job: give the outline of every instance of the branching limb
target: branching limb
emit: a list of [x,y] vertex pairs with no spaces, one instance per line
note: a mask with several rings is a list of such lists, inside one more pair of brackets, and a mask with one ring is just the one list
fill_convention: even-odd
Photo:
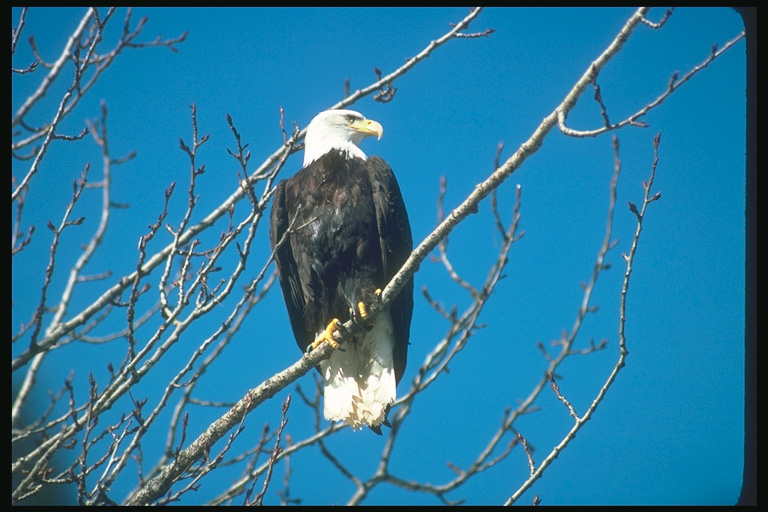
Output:
[[604,122],[604,127],[593,130],[575,130],[566,126],[567,111],[562,110],[558,111],[558,128],[566,135],[577,137],[592,137],[630,125],[632,126],[647,127],[640,119],[646,115],[649,111],[661,104],[682,85],[707,66],[731,47],[746,36],[743,30],[739,35],[729,41],[719,51],[716,45],[712,47],[710,54],[702,63],[696,66],[680,78],[678,72],[673,73],[664,92],[654,100],[646,105],[638,111],[619,123],[613,124],[608,120],[607,109],[602,100],[599,87],[597,83],[598,69],[594,66],[591,81],[595,89],[595,99],[599,105]]
[[[523,236],[517,232],[520,220],[521,189],[518,185],[512,221],[507,229],[501,232],[503,243],[483,285],[477,288],[471,286],[462,288],[468,289],[473,301],[463,315],[452,319],[448,332],[427,357],[408,391],[396,401],[390,415],[391,431],[385,445],[377,471],[367,481],[358,483],[356,492],[348,502],[349,505],[358,504],[364,499],[372,488],[380,483],[387,482],[404,488],[433,494],[447,504],[456,504],[446,498],[447,493],[461,486],[473,476],[493,466],[511,451],[513,444],[508,445],[498,457],[493,455],[497,442],[481,452],[467,470],[457,471],[457,477],[444,484],[424,484],[400,478],[390,472],[389,464],[400,429],[408,415],[417,397],[445,371],[479,327],[477,322],[480,314],[502,276],[512,244]],[[448,265],[447,270],[452,279],[464,282]],[[445,192],[441,186],[441,195]],[[439,201],[438,210],[442,209]]]
[[128,499],[126,504],[131,505],[150,504],[166,493],[174,482],[197,460],[207,452],[209,448],[227,432],[241,421],[244,415],[257,407],[266,400],[272,397],[291,383],[319,364],[322,359],[329,357],[332,347],[323,344],[311,353],[307,354],[287,369],[266,380],[259,386],[251,390],[233,407],[225,414],[212,424],[187,448],[179,452],[174,461],[163,469],[159,475],[148,482]]
[[269,457],[267,473],[263,483],[262,489],[251,504],[249,501],[249,495],[246,493],[246,504],[255,505],[263,505],[263,500],[272,477],[273,469],[278,456],[282,450],[280,443],[283,431],[288,422],[287,413],[291,399],[291,395],[289,394],[283,403],[281,421],[276,433],[274,447]]
[[[553,384],[553,389],[560,400],[569,410],[575,421],[573,426],[562,440],[552,450],[531,474],[531,475],[507,501],[505,505],[510,505],[516,502],[525,491],[530,488],[575,436],[585,423],[589,421],[618,374],[625,364],[626,357],[628,353],[625,336],[626,308],[626,298],[629,287],[630,276],[640,234],[642,230],[642,221],[647,208],[650,203],[660,198],[660,192],[650,197],[650,192],[658,160],[658,147],[660,139],[660,133],[654,138],[654,160],[648,182],[643,184],[644,194],[643,203],[640,211],[630,202],[630,209],[635,215],[638,222],[629,252],[624,256],[626,267],[621,293],[618,333],[619,337],[619,356],[615,365],[595,398],[582,416],[578,416],[560,391],[555,382],[550,370],[548,376]],[[617,164],[617,170],[615,174],[618,174],[618,145],[614,136],[614,146]]]
[[[316,412],[316,433],[294,443],[285,434],[287,404],[279,428],[243,455],[229,453],[247,415],[333,352],[325,344],[247,393],[201,434],[189,431],[187,421],[191,406],[222,406],[193,396],[196,384],[238,330],[246,314],[272,286],[277,274],[267,272],[274,254],[269,257],[258,274],[243,285],[241,281],[254,236],[272,195],[276,178],[290,155],[299,149],[304,132],[296,127],[288,138],[281,109],[280,119],[284,145],[249,173],[250,153],[229,115],[227,121],[237,144],[230,154],[237,160],[239,188],[200,222],[192,223],[191,211],[197,205],[196,180],[204,171],[197,150],[206,140],[198,137],[194,110],[192,146],[181,145],[189,157],[191,174],[186,211],[178,226],[165,225],[172,241],[153,253],[148,242],[162,230],[173,186],[166,192],[166,204],[157,222],[141,240],[134,272],[113,278],[111,286],[81,311],[66,318],[75,284],[52,313],[44,290],[40,308],[16,338],[32,334],[30,347],[12,361],[12,371],[25,367],[28,378],[15,400],[12,417],[16,418],[42,366],[42,354],[84,336],[112,311],[125,311],[127,328],[102,340],[125,339],[125,360],[116,368],[109,363],[107,384],[91,381],[87,399],[78,403],[72,379],[68,379],[39,422],[13,431],[14,442],[42,434],[43,440],[34,450],[12,461],[12,473],[22,482],[12,490],[15,502],[51,483],[75,484],[82,504],[113,504],[108,490],[130,461],[135,460],[139,475],[137,489],[126,498],[129,504],[166,504],[197,488],[201,478],[219,467],[251,458],[242,477],[210,504],[229,502],[244,493],[248,502],[260,476],[262,489],[255,501],[261,502],[279,461],[288,462],[290,455],[314,445],[357,488],[349,503],[360,503],[380,482],[431,494],[446,504],[457,503],[447,495],[475,476],[505,460],[514,448],[522,447],[529,459],[530,477],[510,499],[513,503],[536,480],[592,414],[623,364],[627,353],[624,338],[625,304],[632,264],[647,205],[660,197],[650,193],[655,163],[641,208],[629,203],[639,225],[628,254],[622,297],[619,333],[620,361],[590,407],[580,417],[557,382],[555,370],[566,356],[593,352],[606,346],[606,339],[581,350],[573,346],[585,316],[596,308],[589,303],[598,274],[608,266],[603,257],[614,245],[610,238],[618,163],[618,154],[605,237],[572,329],[557,342],[559,354],[544,351],[546,371],[529,396],[514,409],[505,409],[498,429],[467,466],[449,463],[456,477],[438,485],[416,482],[394,475],[390,464],[399,435],[417,396],[448,370],[450,364],[481,326],[479,316],[503,274],[511,244],[522,236],[518,228],[521,191],[518,186],[512,222],[507,227],[498,211],[496,188],[539,148],[554,125],[565,126],[565,119],[582,93],[592,84],[605,127],[613,129],[596,80],[599,72],[638,26],[661,28],[668,16],[656,24],[645,19],[646,10],[640,8],[562,102],[511,157],[500,163],[503,145],[499,145],[493,172],[452,212],[440,215],[438,227],[424,239],[368,312],[370,318],[382,310],[435,247],[450,278],[471,294],[471,304],[464,312],[443,307],[424,290],[429,301],[450,323],[445,335],[429,353],[407,392],[395,403],[390,418],[392,426],[375,473],[366,479],[354,474],[347,463],[332,452],[324,440],[345,428],[323,423],[319,398],[303,397]],[[449,261],[448,235],[488,194],[502,245],[482,285],[465,280]],[[533,448],[515,428],[515,419],[536,409],[535,401],[548,384],[577,424],[538,466],[533,459]],[[108,54],[96,54],[96,39],[81,34],[76,41],[84,55],[74,52],[75,75],[68,99],[60,104],[57,124],[94,82],[84,82],[85,67],[107,65],[123,47],[167,46],[171,50],[186,37],[151,43],[134,42],[145,21],[131,32],[129,10],[118,46]],[[232,308],[210,333],[194,332],[193,353],[180,357],[166,388],[153,404],[137,394],[135,385],[157,365],[201,317],[219,306]],[[367,94],[376,94],[380,100],[391,99],[394,81],[451,38],[487,37],[492,31],[466,33],[467,25],[481,12],[474,8],[464,20],[398,69],[386,76],[376,68],[377,82],[346,97],[337,107],[350,105]],[[146,468],[141,442],[148,429],[166,428],[157,420],[175,397],[164,454],[152,456],[152,467]],[[12,181],[16,206],[12,251],[19,252],[30,241],[31,230],[24,239],[20,221],[30,173],[22,181]],[[75,138],[58,133],[52,121],[12,148],[17,150],[45,137],[44,145],[29,156],[41,160],[50,141]],[[99,245],[112,203],[107,169],[103,186],[101,221],[91,240],[91,255]],[[52,476],[48,465],[59,449],[80,447],[80,457],[63,472]],[[101,123],[88,126],[105,159],[105,168],[119,161],[108,158],[105,108]],[[680,80],[674,75],[661,101],[740,38],[736,39]],[[100,18],[98,11],[89,10],[91,36],[102,33],[112,13]],[[210,230],[223,216],[226,225],[214,245],[197,238]],[[346,344],[361,327],[349,321],[334,340]],[[212,280],[224,266],[226,248],[236,249],[228,277]],[[118,418],[99,415],[116,408],[120,399],[129,404],[128,414]],[[74,284],[89,279],[111,279],[112,275],[82,276],[87,257],[75,272]],[[244,197],[250,201],[250,212],[239,222],[234,206]],[[164,265],[160,283],[147,279],[155,268]],[[49,420],[55,403],[67,406],[64,414]],[[225,301],[241,282],[242,296]],[[29,130],[22,113],[16,124],[20,129]],[[259,196],[253,186],[263,180],[264,191]],[[214,457],[211,452],[218,440],[224,445]],[[269,459],[257,465],[258,455],[269,452]],[[13,36],[12,49],[23,25],[23,18]],[[55,319],[46,328],[42,316]],[[175,287],[178,294],[172,299],[168,295]],[[263,448],[274,439],[272,450]],[[105,443],[109,450],[96,453]],[[286,482],[285,501],[290,501]]]
[[[509,158],[485,180],[476,186],[473,192],[440,223],[437,228],[424,239],[414,250],[401,268],[382,292],[379,304],[380,308],[386,307],[431,251],[466,217],[477,210],[479,203],[519,168],[526,159],[539,150],[548,134],[558,123],[560,119],[565,119],[594,77],[620,50],[638,24],[645,18],[648,8],[640,8],[633,14],[608,47],[589,67],[554,111],[545,118],[528,140],[523,143],[513,155]],[[743,37],[742,33],[718,52],[713,52],[712,58],[716,58]],[[660,98],[649,105],[652,107],[664,100]],[[676,84],[670,93],[678,88]],[[691,74],[684,79],[690,79]]]
[[450,40],[454,38],[472,22],[480,13],[483,8],[477,7],[471,9],[469,14],[457,24],[450,24],[454,28],[441,37],[433,41],[423,50],[415,56],[407,60],[405,64],[390,74],[380,78],[374,83],[345,97],[343,100],[330,107],[332,109],[340,109],[345,108],[355,103],[360,99],[377,91],[386,91],[387,89],[394,80],[405,74],[420,62],[428,57],[438,48]]

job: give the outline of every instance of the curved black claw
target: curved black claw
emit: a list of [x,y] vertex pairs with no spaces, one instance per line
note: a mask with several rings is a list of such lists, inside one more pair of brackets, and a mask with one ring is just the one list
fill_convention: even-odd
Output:
[[[345,326],[343,323],[339,322],[336,325],[336,331],[341,334],[342,338],[347,339],[353,338],[352,337],[349,331]],[[344,350],[341,348],[339,348],[339,350]]]

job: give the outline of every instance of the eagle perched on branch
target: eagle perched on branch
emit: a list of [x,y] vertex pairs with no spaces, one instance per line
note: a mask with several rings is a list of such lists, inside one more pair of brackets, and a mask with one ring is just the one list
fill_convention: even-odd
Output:
[[281,286],[294,335],[300,348],[305,351],[325,341],[337,348],[319,367],[324,379],[324,417],[332,421],[342,421],[357,430],[365,426],[380,434],[381,423],[387,425],[387,411],[396,398],[396,386],[405,370],[413,301],[413,277],[408,280],[386,310],[377,315],[353,341],[341,347],[332,339],[337,325],[350,319],[366,321],[366,307],[377,300],[380,293],[412,252],[412,237],[406,208],[395,176],[387,163],[376,156],[368,158],[358,145],[366,136],[382,137],[383,129],[379,123],[350,110],[328,110],[317,115],[307,127],[303,168],[291,178],[278,183],[271,214],[270,239],[275,254]]

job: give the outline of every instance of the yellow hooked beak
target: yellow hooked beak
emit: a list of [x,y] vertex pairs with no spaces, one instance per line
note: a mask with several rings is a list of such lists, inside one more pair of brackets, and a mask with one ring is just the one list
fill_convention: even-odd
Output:
[[381,139],[383,132],[383,128],[380,123],[370,119],[363,119],[361,120],[357,120],[350,124],[350,127],[356,131],[362,133],[366,136],[371,136],[376,135],[379,140]]

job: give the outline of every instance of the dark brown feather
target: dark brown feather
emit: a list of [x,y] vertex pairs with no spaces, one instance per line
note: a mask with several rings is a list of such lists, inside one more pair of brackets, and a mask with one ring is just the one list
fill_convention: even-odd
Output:
[[[407,214],[397,181],[388,165],[380,158],[347,158],[345,153],[333,150],[302,169],[293,177],[278,184],[271,214],[270,238],[273,249],[288,231],[287,240],[276,250],[276,260],[282,289],[293,331],[299,347],[304,351],[331,319],[336,318],[343,322],[349,319],[349,310],[361,301],[369,304],[375,300],[375,289],[383,289],[412,251],[412,237]],[[402,377],[407,359],[407,349],[413,304],[413,281],[411,277],[389,307],[395,333],[394,360],[396,381]]]

